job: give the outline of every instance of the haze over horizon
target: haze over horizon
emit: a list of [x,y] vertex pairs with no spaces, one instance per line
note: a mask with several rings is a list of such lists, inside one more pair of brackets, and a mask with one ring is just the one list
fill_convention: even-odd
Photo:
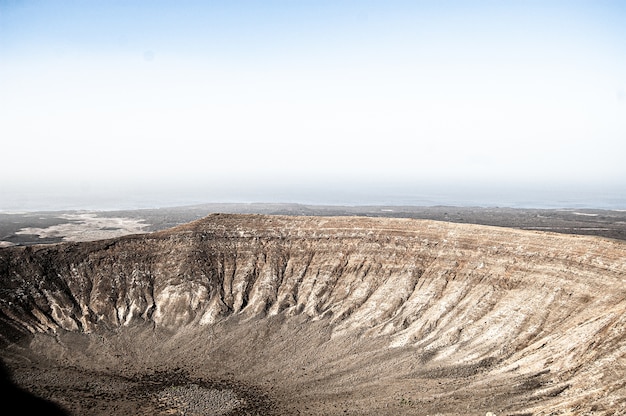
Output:
[[208,202],[287,202],[355,204],[466,204],[516,206],[574,206],[626,209],[626,3],[618,1],[435,2],[312,1],[146,2],[134,1],[82,2],[0,1],[0,210],[149,207]]

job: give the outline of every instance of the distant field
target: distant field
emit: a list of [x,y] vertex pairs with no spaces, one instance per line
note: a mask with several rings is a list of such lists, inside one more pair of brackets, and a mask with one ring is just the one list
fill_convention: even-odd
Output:
[[524,209],[438,206],[430,207],[406,206],[325,206],[290,204],[206,204],[200,205],[168,208],[114,211],[57,211],[17,213],[0,213],[0,246],[43,244],[65,241],[87,241],[161,230],[199,219],[211,213],[233,213],[332,216],[359,216],[427,219],[459,223],[468,223],[571,234],[591,235],[626,240],[626,211],[578,209]]

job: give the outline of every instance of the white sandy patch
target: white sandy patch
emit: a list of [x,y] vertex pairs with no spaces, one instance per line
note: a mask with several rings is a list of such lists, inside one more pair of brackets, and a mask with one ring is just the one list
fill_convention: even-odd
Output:
[[125,235],[145,232],[144,228],[150,224],[145,224],[143,219],[137,219],[117,217],[112,218],[106,217],[98,217],[96,213],[83,213],[79,214],[63,214],[58,218],[67,219],[68,223],[56,225],[45,228],[38,228],[30,227],[19,230],[16,234],[22,234],[37,235],[41,238],[61,238],[65,241],[90,241],[109,238],[119,237]]
[[598,214],[592,213],[572,212],[576,215],[585,216],[595,217],[599,215]]
[[0,241],[0,248],[7,247],[9,247],[15,245],[15,244],[8,241]]

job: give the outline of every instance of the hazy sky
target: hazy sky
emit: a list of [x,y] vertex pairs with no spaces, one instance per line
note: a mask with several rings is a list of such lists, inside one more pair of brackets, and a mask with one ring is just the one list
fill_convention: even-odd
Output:
[[45,188],[64,194],[97,196],[101,190],[159,188],[206,192],[207,199],[261,200],[264,190],[274,189],[276,198],[289,199],[289,189],[307,190],[326,183],[339,193],[359,184],[396,187],[401,194],[403,184],[442,183],[543,186],[606,187],[616,190],[626,189],[626,2],[622,1],[205,1],[0,1],[0,196],[5,202],[19,194],[23,201]]

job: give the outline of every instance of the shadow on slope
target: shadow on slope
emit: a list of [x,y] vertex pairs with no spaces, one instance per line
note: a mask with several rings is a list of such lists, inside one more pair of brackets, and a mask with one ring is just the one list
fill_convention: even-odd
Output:
[[0,363],[0,389],[3,393],[3,414],[8,416],[11,415],[37,414],[56,416],[64,416],[69,414],[56,404],[52,402],[48,401],[26,391],[15,385],[7,368],[1,360]]

